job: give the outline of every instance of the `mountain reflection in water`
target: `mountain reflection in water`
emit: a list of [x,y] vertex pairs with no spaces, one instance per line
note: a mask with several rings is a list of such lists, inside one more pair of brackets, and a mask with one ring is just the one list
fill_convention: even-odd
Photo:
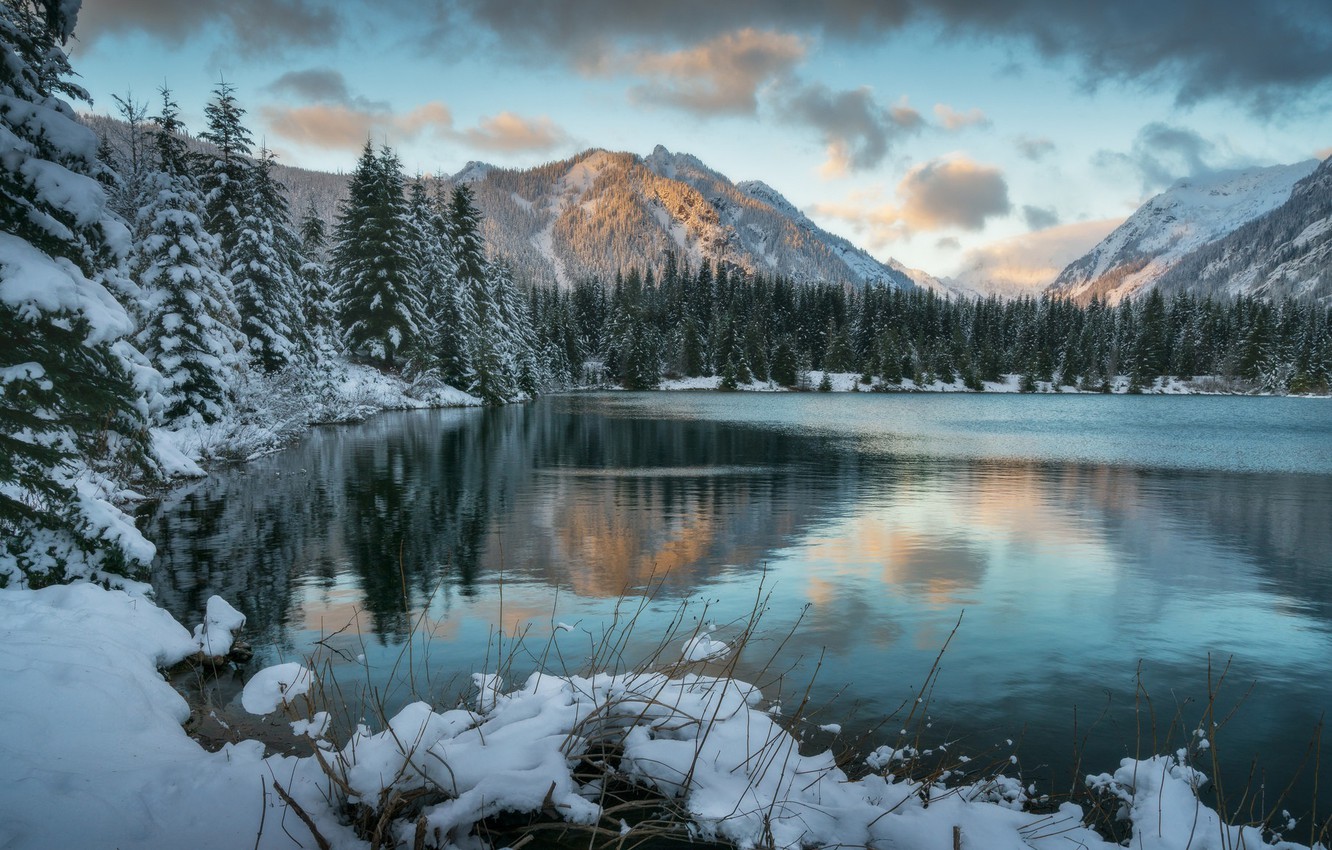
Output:
[[978,750],[1030,731],[1021,756],[1031,776],[1069,787],[1075,706],[1083,719],[1105,715],[1084,756],[1084,767],[1108,770],[1136,744],[1133,707],[1138,665],[1166,723],[1182,703],[1185,722],[1198,722],[1209,671],[1233,659],[1223,706],[1258,684],[1226,731],[1227,757],[1241,774],[1256,753],[1282,786],[1332,697],[1332,420],[1323,403],[1278,399],[770,396],[712,394],[567,395],[505,409],[391,413],[354,426],[320,428],[284,453],[220,472],[143,511],[146,531],[160,545],[152,579],[160,602],[185,623],[197,622],[208,595],[219,593],[245,611],[261,661],[304,657],[319,638],[348,627],[328,643],[367,660],[371,679],[405,700],[388,680],[415,625],[428,681],[456,683],[494,659],[494,626],[541,647],[554,639],[566,664],[583,660],[620,599],[651,593],[626,656],[650,647],[684,601],[720,624],[719,638],[766,593],[764,655],[799,621],[777,664],[797,681],[822,654],[816,697],[840,693],[846,729],[868,728],[914,694],[963,610],[930,709],[940,736]]

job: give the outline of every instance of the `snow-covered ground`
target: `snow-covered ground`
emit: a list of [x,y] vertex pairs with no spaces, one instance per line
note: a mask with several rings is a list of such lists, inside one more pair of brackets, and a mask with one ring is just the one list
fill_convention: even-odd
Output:
[[254,375],[239,389],[238,413],[214,423],[189,422],[172,429],[153,428],[152,445],[156,459],[167,477],[195,477],[204,474],[199,464],[214,460],[247,460],[279,449],[312,425],[359,420],[380,411],[481,405],[480,399],[438,382],[414,383],[363,365],[334,360],[320,367],[318,373]]
[[[847,776],[830,751],[802,746],[753,685],[709,673],[708,663],[730,649],[711,636],[684,642],[680,664],[653,671],[582,676],[535,675],[514,688],[492,675],[475,676],[477,695],[469,706],[440,711],[420,702],[406,706],[381,730],[362,726],[341,742],[325,740],[328,721],[303,694],[313,686],[308,669],[296,662],[256,673],[240,698],[256,712],[286,711],[311,756],[264,755],[264,745],[248,740],[209,754],[182,731],[189,709],[158,670],[198,651],[198,641],[144,595],[80,584],[0,592],[1,711],[8,728],[0,743],[0,847],[277,848],[318,846],[314,831],[332,848],[368,847],[348,824],[348,804],[415,798],[421,807],[387,829],[397,845],[479,849],[475,826],[485,817],[507,811],[600,827],[630,836],[642,827],[608,811],[603,780],[575,772],[579,757],[598,742],[612,741],[623,752],[614,778],[633,782],[661,796],[652,809],[673,811],[691,835],[751,847],[861,846],[923,850],[1117,847],[1083,825],[1083,810],[1071,802],[1041,814],[1023,811],[1028,792],[1016,778],[975,774],[945,788],[898,777],[903,750],[884,745],[868,756],[862,778]],[[1228,827],[1196,797],[1203,776],[1176,754],[1122,762],[1110,772],[1088,776],[1087,783],[1118,809],[1132,847],[1148,850],[1297,847],[1248,828]]]
[[[950,383],[939,381],[918,385],[910,379],[904,379],[898,384],[885,384],[877,377],[869,384],[860,383],[860,373],[834,373],[828,373],[831,392],[871,391],[902,392],[974,392],[966,387],[960,378]],[[1144,394],[1228,394],[1244,391],[1223,378],[1200,376],[1188,381],[1172,377],[1161,379],[1141,388]],[[668,391],[693,390],[717,390],[722,380],[719,376],[667,379],[661,381],[657,389]],[[983,381],[984,393],[1021,393],[1021,375],[1009,374],[1000,382]],[[737,391],[772,392],[786,392],[790,390],[773,382],[752,381],[738,386]],[[1066,385],[1056,388],[1050,381],[1036,381],[1036,393],[1094,393],[1099,391],[1085,391]],[[803,387],[808,390],[818,390],[825,372],[812,370],[804,373]],[[1111,393],[1127,394],[1131,383],[1129,377],[1120,375],[1111,382]]]

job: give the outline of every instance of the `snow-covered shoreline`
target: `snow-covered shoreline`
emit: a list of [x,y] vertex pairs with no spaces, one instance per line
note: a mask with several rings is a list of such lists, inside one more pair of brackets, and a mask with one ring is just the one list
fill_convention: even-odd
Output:
[[[830,372],[827,392],[932,393],[971,393],[1012,394],[1023,393],[1022,376],[1014,374],[1005,375],[1002,381],[982,381],[983,390],[974,390],[965,386],[961,378],[949,383],[937,380],[920,386],[908,378],[894,384],[887,384],[876,378],[869,384],[862,383],[860,373]],[[1236,395],[1269,396],[1273,393],[1254,391],[1220,377],[1200,376],[1189,380],[1167,377],[1138,388],[1142,395]],[[754,381],[738,384],[734,391],[753,392],[784,392],[817,391],[826,373],[819,370],[805,372],[800,388],[794,390],[769,381]],[[663,379],[655,389],[662,391],[719,390],[722,378],[718,376]],[[1036,381],[1027,394],[1102,394],[1100,390],[1088,390],[1066,385],[1056,386],[1050,381]],[[1128,376],[1120,375],[1110,382],[1110,394],[1129,394],[1132,383]],[[1301,394],[1293,397],[1316,398],[1332,398],[1332,395]]]
[[[295,662],[253,676],[241,698],[253,712],[287,711],[293,734],[310,756],[265,755],[263,743],[241,740],[210,754],[184,732],[189,707],[158,671],[198,651],[200,641],[144,595],[80,584],[0,592],[0,640],[5,646],[0,708],[15,732],[0,742],[0,845],[16,849],[58,847],[175,848],[310,847],[314,831],[333,848],[366,848],[348,813],[402,794],[422,801],[410,816],[385,821],[385,836],[406,847],[424,834],[427,846],[466,850],[487,846],[475,836],[478,822],[502,811],[569,823],[631,835],[639,826],[606,811],[611,779],[645,788],[654,811],[672,813],[684,835],[754,847],[865,846],[949,850],[956,847],[1109,849],[1117,846],[1084,824],[1085,810],[1071,801],[1027,811],[1029,790],[1015,777],[977,772],[949,783],[898,776],[904,751],[889,744],[875,749],[851,776],[828,750],[809,752],[757,689],[706,665],[723,653],[696,658],[697,640],[680,643],[681,660],[663,670],[590,675],[538,674],[513,687],[494,675],[475,676],[476,691],[469,705],[438,711],[422,701],[407,705],[381,730],[361,725],[346,741],[326,741],[327,720],[303,694],[312,687],[308,670]],[[1215,847],[1299,848],[1256,829],[1229,827],[1196,796],[1204,778],[1183,751],[1141,760],[1126,759],[1108,772],[1086,776],[1088,789],[1115,809],[1134,847],[1168,850]],[[619,756],[614,769],[590,779],[581,755],[611,739]]]

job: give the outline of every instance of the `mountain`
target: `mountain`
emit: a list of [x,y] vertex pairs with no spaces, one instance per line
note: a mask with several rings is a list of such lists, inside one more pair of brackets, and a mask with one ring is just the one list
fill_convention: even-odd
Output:
[[846,240],[822,230],[772,187],[757,180],[735,183],[688,154],[675,154],[659,146],[647,157],[595,149],[564,160],[521,171],[470,163],[449,182],[467,182],[485,216],[485,235],[489,247],[512,262],[519,279],[565,284],[589,276],[608,278],[631,266],[660,265],[670,251],[696,266],[704,260],[723,261],[749,272],[778,273],[802,282],[880,283],[908,290],[916,285],[902,267],[881,263]]
[[1183,258],[1285,203],[1297,181],[1310,175],[1319,164],[1315,159],[1294,164],[1223,172],[1179,181],[1150,200],[1086,254],[1067,266],[1049,287],[1049,292],[1085,303],[1097,295],[1115,303],[1154,284]]
[[1296,183],[1285,203],[1236,229],[1230,234],[1187,255],[1157,281],[1157,286],[1167,293],[1179,291],[1256,295],[1264,297],[1311,297],[1321,301],[1332,300],[1332,156],[1308,176]]

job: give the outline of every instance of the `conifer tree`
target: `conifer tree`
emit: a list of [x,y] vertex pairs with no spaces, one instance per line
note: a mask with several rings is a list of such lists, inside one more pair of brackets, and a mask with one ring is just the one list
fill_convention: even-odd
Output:
[[254,363],[269,373],[282,369],[307,349],[309,337],[301,317],[300,289],[297,277],[301,262],[299,238],[292,232],[284,188],[272,177],[273,159],[265,149],[246,173],[240,227],[228,270],[249,353]]
[[245,111],[236,100],[234,86],[221,80],[213,92],[213,98],[205,108],[206,129],[199,134],[200,139],[211,143],[217,150],[199,154],[199,177],[206,204],[205,227],[219,239],[224,267],[231,266],[233,253],[243,231],[251,162],[249,158],[253,144],[252,136],[243,123]]
[[104,284],[123,260],[124,228],[110,213],[99,179],[98,138],[81,124],[62,96],[86,100],[87,94],[67,80],[72,73],[62,47],[74,29],[76,4],[4,3],[0,8],[0,333],[0,519],[0,586],[41,584],[78,577],[109,581],[109,574],[137,574],[153,554],[131,520],[107,501],[118,482],[103,469],[110,451],[141,464],[144,456],[142,407],[126,363],[132,352],[122,338],[133,330],[132,320]]
[[325,223],[311,203],[303,216],[300,227],[301,255],[304,261],[299,270],[303,321],[310,340],[310,347],[317,359],[326,359],[338,352],[337,308],[325,261],[327,239]]
[[163,88],[161,114],[155,118],[157,170],[150,179],[149,203],[139,211],[135,224],[135,248],[130,269],[142,288],[144,318],[135,341],[164,378],[165,416],[169,423],[192,419],[213,423],[230,412],[234,401],[234,388],[245,342],[226,279],[220,271],[220,250],[216,238],[203,227],[204,203],[182,136],[183,129],[170,90]]
[[345,343],[351,353],[375,365],[390,369],[398,367],[401,354],[415,342],[421,306],[416,284],[418,271],[409,238],[410,224],[399,160],[387,146],[377,155],[368,141],[349,184],[348,197],[340,210],[335,233],[332,267]]

